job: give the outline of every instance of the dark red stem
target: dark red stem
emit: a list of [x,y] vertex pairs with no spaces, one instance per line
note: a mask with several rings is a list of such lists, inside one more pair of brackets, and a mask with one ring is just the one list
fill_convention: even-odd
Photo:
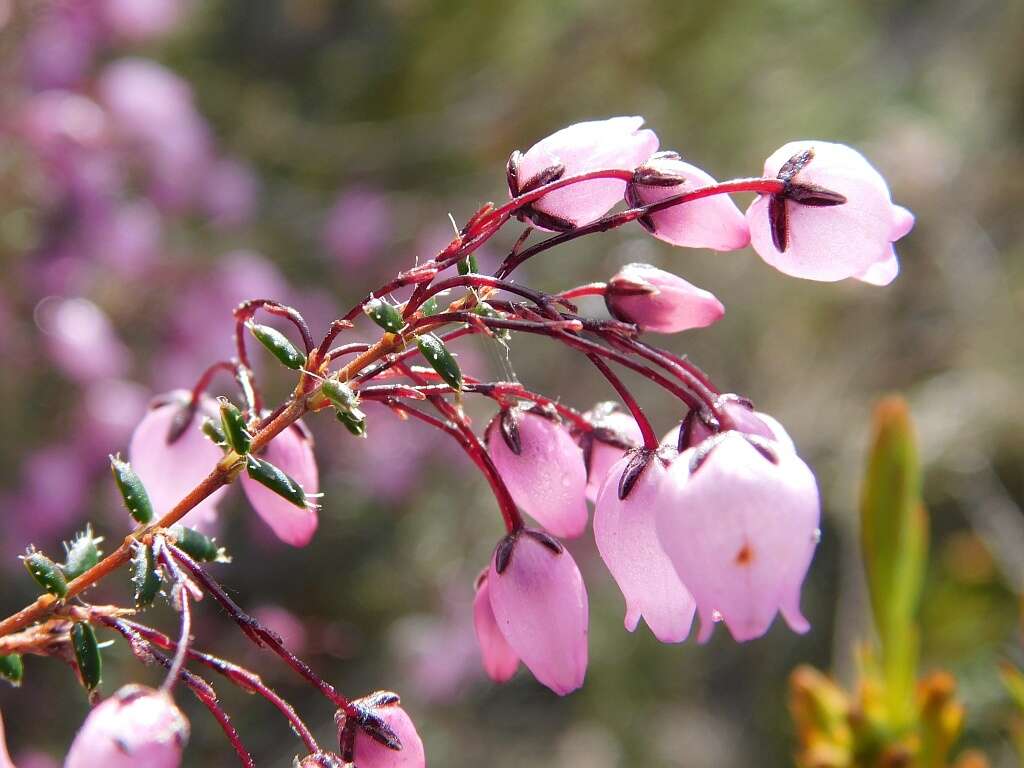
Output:
[[591,353],[586,355],[611,384],[630,411],[640,428],[644,442],[644,448],[650,451],[658,450],[659,441],[650,422],[632,394],[620,379],[614,373],[599,355]]

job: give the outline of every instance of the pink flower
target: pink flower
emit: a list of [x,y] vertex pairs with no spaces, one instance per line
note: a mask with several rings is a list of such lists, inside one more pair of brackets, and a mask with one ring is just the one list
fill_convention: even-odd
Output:
[[179,21],[188,0],[102,0],[101,9],[102,18],[110,32],[120,38],[135,42],[142,42],[162,36],[172,31]]
[[594,523],[595,540],[601,556],[620,588],[627,603],[624,625],[629,632],[635,631],[641,615],[657,639],[663,642],[682,642],[689,634],[696,607],[693,597],[684,585],[658,540],[656,525],[658,512],[666,503],[665,488],[669,474],[660,458],[652,456],[624,500],[620,499],[619,480],[636,454],[629,454],[618,461],[608,474],[595,508]]
[[[719,194],[673,206],[642,217],[639,221],[649,232],[659,239],[677,246],[729,251],[745,247],[750,242],[750,234],[744,217],[728,195]],[[637,169],[635,180],[627,189],[626,198],[630,206],[637,207],[658,202],[680,194],[716,184],[716,180],[704,171],[683,161],[676,152],[660,152]]]
[[[223,456],[222,450],[201,433],[200,426],[203,416],[216,414],[216,407],[205,397],[200,408],[187,429],[173,442],[167,443],[172,425],[181,412],[188,396],[185,391],[176,391],[161,397],[136,427],[129,445],[129,461],[146,488],[157,517],[163,516],[212,471]],[[224,487],[214,492],[193,509],[183,520],[185,524],[207,529],[215,522],[217,506],[228,489]]]
[[725,310],[720,301],[711,293],[695,286],[677,276],[647,264],[634,263],[624,266],[608,283],[605,299],[609,312],[620,321],[636,324],[641,330],[662,333],[672,333],[711,325],[721,319]]
[[586,498],[595,503],[610,468],[630,449],[639,447],[642,443],[642,433],[634,418],[614,402],[605,402],[597,404],[583,415],[595,428],[580,438],[587,470]]
[[671,464],[657,516],[658,538],[681,579],[694,596],[701,621],[699,640],[704,643],[711,635],[715,620],[723,619],[735,640],[742,642],[764,635],[779,610],[794,631],[804,633],[810,628],[799,607],[800,589],[817,545],[820,508],[817,486],[812,472],[795,453],[769,441],[728,430],[683,453]]
[[[323,231],[323,243],[332,256],[344,267],[353,268],[367,264],[380,253],[388,238],[389,224],[394,218],[391,202],[386,196],[371,189],[355,187],[342,193],[334,203],[327,215]],[[443,232],[450,241],[452,233],[450,227]],[[432,249],[435,254],[447,241],[436,249]]]
[[768,263],[788,275],[822,281],[835,281],[850,277],[878,285],[887,285],[897,276],[899,267],[893,243],[911,231],[915,218],[908,210],[892,203],[887,183],[860,153],[845,145],[816,141],[800,141],[787,144],[766,159],[763,175],[783,179],[788,189],[779,195],[760,195],[746,212],[753,248]]
[[[356,723],[357,718],[348,718],[341,712],[335,717],[339,725],[342,748],[341,757],[361,768],[424,768],[426,760],[422,742],[411,719],[401,706],[397,694],[381,691],[351,703],[363,712],[362,723]],[[401,748],[395,749],[382,742],[392,741],[396,736]]]
[[[316,507],[308,502],[305,508],[300,508],[243,473],[241,480],[243,490],[256,511],[282,541],[293,546],[304,546],[308,544],[316,530],[318,522]],[[280,434],[270,442],[260,457],[282,470],[299,484],[308,496],[319,492],[317,467],[311,440],[300,426],[293,426]]]
[[[549,136],[537,143],[524,154],[515,152],[509,162],[509,191],[514,197],[558,178],[580,175],[592,171],[612,169],[633,170],[657,151],[658,139],[652,130],[640,128],[645,120],[637,116],[576,123]],[[562,230],[585,224],[598,219],[623,198],[627,182],[613,179],[601,179],[571,185],[545,195],[523,213],[543,229]]]
[[113,326],[105,312],[86,298],[66,298],[48,297],[37,305],[36,316],[40,327],[44,333],[49,354],[56,366],[71,378],[81,382],[88,382],[96,379],[117,377],[127,371],[129,351],[117,336]]
[[577,537],[585,530],[588,516],[585,500],[586,472],[582,452],[561,422],[538,411],[515,408],[502,411],[489,425],[486,434],[488,452],[516,504],[556,536],[567,538]]
[[144,765],[148,768],[176,768],[181,764],[182,751],[188,739],[189,729],[187,720],[168,695],[139,685],[127,685],[93,709],[74,739],[63,768],[137,768]]
[[490,591],[487,581],[488,571],[485,570],[478,579],[476,592],[473,605],[474,625],[485,670],[491,679],[499,683],[507,682],[515,673],[519,665],[519,658],[506,639],[497,623],[491,603]]
[[537,680],[559,695],[566,695],[582,686],[587,666],[588,605],[586,589],[575,561],[560,543],[541,531],[527,529],[516,532],[503,539],[496,548],[487,577],[491,607],[498,626],[512,650],[532,672]]
[[[793,442],[783,426],[773,417],[768,414],[754,410],[752,402],[731,392],[718,396],[718,405],[725,413],[730,421],[723,425],[723,432],[730,429],[776,441],[779,445],[790,451],[796,451]],[[683,420],[680,426],[672,429],[662,440],[662,445],[675,448],[681,452],[688,448],[695,447],[717,432],[705,423],[698,412],[691,410]]]
[[239,226],[250,219],[258,203],[259,191],[259,180],[251,167],[237,160],[226,158],[215,162],[206,175],[200,195],[203,210],[217,226],[228,228]]

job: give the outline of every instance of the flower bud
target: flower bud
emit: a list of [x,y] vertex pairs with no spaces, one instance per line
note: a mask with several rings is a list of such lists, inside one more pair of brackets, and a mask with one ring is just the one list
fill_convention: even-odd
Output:
[[682,642],[689,634],[696,607],[695,601],[680,579],[675,568],[662,548],[657,535],[657,514],[666,501],[665,486],[668,481],[668,473],[660,458],[654,457],[649,461],[625,499],[619,499],[619,480],[633,457],[628,455],[620,459],[607,475],[595,508],[594,519],[594,534],[599,553],[626,599],[625,628],[631,632],[635,630],[641,615],[657,639],[663,642]]
[[580,441],[587,469],[586,498],[595,503],[611,467],[630,449],[640,447],[643,441],[642,432],[632,415],[622,410],[617,402],[602,402],[583,415],[595,427],[590,432],[581,436]]
[[[204,436],[196,419],[175,440],[168,443],[168,435],[186,402],[187,393],[170,393],[148,412],[136,428],[130,441],[129,458],[132,467],[145,486],[156,516],[163,516],[212,471],[223,456],[223,451]],[[217,490],[197,505],[183,520],[184,524],[203,527],[210,525],[215,517],[217,506],[227,491],[226,487]],[[210,398],[203,398],[199,405],[200,412],[212,416],[215,412]]]
[[669,477],[657,514],[658,537],[681,580],[694,596],[701,621],[699,641],[709,640],[715,621],[720,617],[738,642],[764,635],[779,610],[794,631],[805,632],[810,628],[799,607],[801,586],[817,545],[820,508],[817,485],[809,467],[793,452],[771,441],[728,430],[679,455],[668,470]]
[[188,739],[189,727],[186,719],[167,694],[138,685],[127,685],[92,710],[73,741],[63,768],[137,768],[144,765],[148,768],[177,768],[181,762],[182,751]]
[[605,295],[605,301],[610,313],[621,321],[636,324],[641,330],[662,333],[673,333],[689,329],[709,326],[724,316],[724,307],[714,295],[672,274],[647,264],[631,264],[624,267],[609,281]]
[[[635,116],[577,123],[552,134],[531,147],[525,154],[515,153],[509,164],[509,187],[513,197],[559,178],[580,175],[592,171],[611,169],[633,170],[657,151],[658,139],[652,130],[641,130],[644,121],[642,117]],[[570,185],[547,194],[532,204],[525,215],[540,214],[532,219],[536,225],[545,229],[567,229],[589,223],[601,217],[623,198],[627,182],[614,179],[601,179]]]
[[582,452],[567,429],[557,420],[538,411],[515,408],[502,411],[489,425],[486,434],[488,452],[515,503],[556,536],[571,538],[578,536],[585,530],[588,515],[585,501],[586,473]]
[[[745,247],[750,242],[750,233],[743,215],[727,194],[719,194],[669,207],[642,217],[639,221],[656,238],[677,246],[729,251]],[[671,197],[716,184],[716,180],[704,171],[683,161],[676,152],[660,152],[637,169],[634,181],[627,189],[626,198],[630,206],[637,207],[659,202]]]
[[765,161],[764,176],[782,179],[788,187],[778,195],[760,195],[749,207],[746,214],[753,247],[763,260],[783,273],[812,280],[835,281],[851,277],[877,285],[887,285],[897,276],[899,267],[893,243],[913,229],[914,217],[907,209],[893,204],[886,182],[861,154],[846,145],[817,141],[799,141],[786,144]]
[[473,606],[474,626],[480,649],[484,669],[492,680],[499,683],[507,682],[515,673],[519,665],[519,657],[508,643],[497,623],[491,603],[490,592],[487,582],[487,571],[484,571],[478,579]]
[[318,518],[316,507],[308,502],[308,497],[319,492],[318,470],[311,442],[300,428],[292,426],[281,433],[267,445],[260,460],[250,455],[247,466],[248,474],[241,476],[241,484],[247,497],[259,515],[282,541],[293,546],[304,546],[309,543],[317,528]]
[[109,456],[112,474],[120,492],[125,506],[134,520],[144,526],[153,520],[153,508],[147,490],[137,474],[128,463],[123,461],[117,456]]
[[411,719],[401,706],[397,695],[387,691],[382,691],[352,702],[358,713],[349,717],[340,711],[336,716],[340,734],[341,748],[340,753],[342,758],[351,762],[359,768],[424,768],[426,764],[425,754],[422,742]]
[[254,337],[284,365],[289,369],[298,370],[306,364],[306,356],[297,349],[285,335],[273,327],[249,322],[247,326]]
[[573,558],[563,546],[542,531],[524,529],[504,538],[496,548],[487,577],[491,606],[497,624],[512,650],[532,672],[537,680],[559,695],[566,695],[582,686],[587,666],[588,601],[583,579]]

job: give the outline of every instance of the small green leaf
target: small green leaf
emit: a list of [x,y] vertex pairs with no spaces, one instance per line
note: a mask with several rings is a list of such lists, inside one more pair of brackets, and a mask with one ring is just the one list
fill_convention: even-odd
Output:
[[205,417],[201,425],[201,430],[206,437],[219,446],[227,446],[227,439],[220,425],[211,418]]
[[421,354],[444,381],[455,390],[461,390],[463,382],[461,370],[455,358],[440,339],[436,335],[428,333],[417,337],[416,342]]
[[263,485],[298,507],[307,508],[307,501],[305,493],[301,486],[293,479],[277,467],[269,462],[250,455],[246,461],[246,467],[249,477]]
[[[494,309],[491,305],[486,302],[479,302],[474,309],[475,313],[483,317],[494,318],[505,318],[503,314]],[[508,342],[511,338],[511,331],[506,328],[493,328],[491,330],[495,339],[504,342]]]
[[97,564],[102,553],[101,553],[97,545],[103,540],[94,536],[91,527],[87,526],[85,530],[74,538],[70,545],[65,544],[67,554],[62,569],[67,580],[73,580]]
[[230,562],[230,558],[223,547],[218,547],[215,540],[194,529],[179,525],[170,529],[178,547],[194,559],[201,562]]
[[367,437],[367,427],[365,414],[359,408],[352,408],[344,410],[337,410],[337,419],[346,427],[351,434],[357,437]]
[[466,259],[459,261],[457,267],[459,275],[465,275],[479,272],[477,259],[475,253],[471,253]]
[[154,601],[161,588],[162,578],[156,562],[152,547],[136,543],[133,548],[131,562],[131,579],[134,589],[134,599],[136,607],[142,609],[149,607]]
[[343,410],[352,408],[358,405],[359,399],[356,393],[349,385],[334,378],[328,378],[323,381],[321,389],[325,397],[337,408]]
[[276,357],[282,364],[291,369],[298,370],[306,364],[306,356],[297,349],[286,336],[275,328],[250,322],[247,326],[254,337]]
[[436,296],[432,296],[424,302],[420,307],[420,312],[425,316],[430,316],[436,314],[441,310]]
[[125,506],[134,520],[139,523],[145,525],[151,522],[154,515],[152,505],[147,492],[141,480],[128,463],[121,460],[119,456],[111,455],[110,460],[112,473],[122,497]]
[[0,655],[0,678],[5,680],[15,687],[19,687],[23,679],[24,674],[24,670],[22,658],[21,654],[11,654],[9,655]]
[[37,582],[41,586],[49,593],[59,598],[64,598],[67,594],[67,583],[62,571],[54,562],[41,552],[37,551],[30,551],[23,558],[25,566],[28,571]]
[[395,306],[380,298],[372,298],[364,306],[364,313],[380,327],[391,333],[398,333],[406,324],[401,314]]
[[83,685],[87,690],[92,691],[100,684],[102,672],[102,659],[101,654],[94,631],[87,622],[75,622],[72,626],[70,634],[77,664]]
[[235,405],[222,396],[218,400],[221,418],[221,427],[228,446],[241,456],[247,455],[251,446],[252,437],[247,428],[241,412]]

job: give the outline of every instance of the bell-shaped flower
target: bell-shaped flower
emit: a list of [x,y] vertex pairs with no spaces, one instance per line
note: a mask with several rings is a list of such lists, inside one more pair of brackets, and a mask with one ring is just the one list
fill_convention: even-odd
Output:
[[908,210],[893,203],[886,182],[861,154],[848,146],[820,141],[799,141],[786,144],[765,160],[764,175],[785,181],[786,189],[779,194],[758,196],[746,212],[753,248],[768,263],[785,274],[820,281],[835,281],[851,277],[877,285],[887,285],[897,276],[899,267],[893,243],[911,231],[915,219]]
[[657,514],[658,538],[681,579],[696,601],[701,624],[698,639],[703,642],[710,638],[715,620],[723,620],[737,642],[757,638],[765,633],[779,610],[794,631],[804,633],[810,628],[799,607],[801,585],[809,567],[819,536],[820,503],[817,486],[811,470],[796,454],[769,440],[728,430],[679,455],[668,470],[669,477]]
[[[573,124],[539,141],[524,154],[514,153],[509,162],[509,189],[513,197],[558,179],[600,170],[633,170],[651,156],[658,148],[658,138],[652,130],[640,128],[644,122],[643,117],[624,117]],[[552,230],[564,230],[592,222],[602,216],[624,197],[627,182],[616,179],[597,179],[566,186],[545,195],[522,212],[540,228]]]
[[423,744],[411,719],[401,706],[398,695],[388,691],[379,691],[351,702],[358,711],[357,716],[347,716],[340,710],[336,716],[339,729],[341,748],[340,757],[358,768],[425,768],[426,760]]
[[713,294],[692,284],[677,276],[648,264],[635,263],[624,266],[608,282],[605,294],[605,302],[610,313],[619,320],[637,325],[640,330],[661,333],[674,333],[690,329],[708,326],[718,321],[724,314],[724,307]]
[[168,694],[135,684],[125,686],[93,709],[78,732],[66,757],[64,768],[139,768],[177,768],[181,763],[182,751],[188,739],[189,731],[188,722]]
[[638,454],[625,455],[611,468],[598,499],[594,515],[594,536],[600,555],[620,588],[626,601],[625,628],[632,633],[642,616],[654,635],[662,642],[681,642],[689,635],[696,607],[693,597],[681,581],[672,563],[662,548],[656,531],[657,513],[666,500],[665,487],[669,475],[660,457],[651,456],[624,499],[620,497],[620,479]]
[[[186,429],[178,435],[176,428],[186,409],[188,392],[175,391],[158,399],[133,432],[129,447],[129,459],[132,467],[144,484],[157,517],[166,514],[212,471],[223,456],[223,451],[201,432],[200,425],[205,414],[216,415],[216,408],[208,398],[203,398],[199,408]],[[224,487],[215,491],[195,507],[183,520],[184,524],[210,530],[216,520],[217,506],[228,489]]]
[[557,418],[542,411],[513,408],[502,411],[489,425],[486,434],[488,453],[516,504],[554,535],[564,538],[578,537],[585,530],[588,516],[585,499],[587,475],[582,451],[568,430]]
[[[735,430],[745,434],[758,436],[774,441],[780,446],[790,451],[795,451],[794,443],[783,426],[773,417],[768,414],[754,410],[753,404],[745,398],[731,393],[719,395],[718,405],[728,418],[728,422],[723,426],[723,431]],[[681,452],[689,448],[695,447],[717,432],[705,422],[697,411],[691,410],[684,418],[681,424],[665,435],[661,445],[675,448]]]
[[500,542],[495,551],[487,577],[491,605],[497,625],[513,650],[539,681],[559,695],[566,695],[582,686],[587,666],[588,600],[584,582],[575,561],[560,543],[540,530],[524,529],[511,534]]
[[579,440],[583,450],[587,474],[586,498],[595,503],[610,468],[629,450],[639,447],[643,441],[642,433],[635,419],[615,402],[600,402],[584,414],[584,418],[594,426],[592,430],[580,436]]
[[[675,205],[643,216],[638,221],[655,237],[673,245],[727,251],[743,248],[750,243],[750,233],[743,215],[727,194],[717,194]],[[627,189],[626,198],[631,207],[640,207],[717,183],[714,178],[699,168],[684,162],[676,152],[660,152],[637,169],[634,180]]]
[[497,624],[491,604],[490,592],[487,581],[487,573],[486,569],[478,579],[473,605],[474,625],[484,668],[488,676],[497,683],[507,682],[515,673],[519,665],[519,657],[511,647]]
[[[241,474],[241,484],[246,496],[258,514],[282,541],[293,546],[305,546],[312,538],[317,528],[318,520],[316,505],[310,503],[301,508],[245,474]],[[301,423],[297,423],[282,432],[269,443],[259,457],[271,463],[298,483],[309,497],[319,492],[318,469],[313,451],[312,440]]]

